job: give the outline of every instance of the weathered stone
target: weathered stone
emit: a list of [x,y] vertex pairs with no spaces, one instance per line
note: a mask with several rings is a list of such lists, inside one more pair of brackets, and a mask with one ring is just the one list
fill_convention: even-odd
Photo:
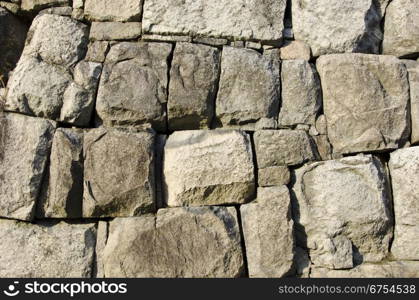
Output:
[[154,129],[161,130],[166,130],[166,118],[165,105],[167,101],[168,69],[168,58],[171,52],[172,45],[164,43],[132,43],[124,42],[112,46],[107,56],[99,87],[96,108],[98,116],[105,125],[130,125],[149,126],[150,123]]
[[263,121],[263,119],[276,119],[279,109],[280,87],[280,64],[279,57],[273,53],[262,55],[256,51],[248,49],[241,49],[230,47],[224,47],[222,57],[220,85],[217,98],[216,109],[217,118],[223,127],[246,127],[246,129],[254,129],[258,121]]
[[295,196],[293,207],[294,211],[293,216],[296,223],[297,236],[299,243],[310,250],[310,258],[314,265],[333,269],[343,269],[350,268],[361,262],[379,262],[387,256],[390,241],[392,237],[393,222],[390,211],[391,201],[387,175],[383,166],[379,160],[372,156],[359,155],[338,160],[314,163],[305,166],[295,171],[296,182],[293,188]]
[[280,50],[280,58],[283,60],[304,60],[309,61],[311,58],[311,50],[309,46],[305,43],[301,41],[286,41],[283,46]]
[[94,224],[70,224],[63,222],[57,224],[47,223],[33,224],[9,220],[0,220],[0,251],[2,254],[0,257],[0,276],[12,278],[34,278],[38,277],[47,278],[74,278],[79,277],[90,278],[91,274],[91,268],[93,261],[96,238],[96,230]]
[[14,14],[18,14],[20,11],[20,3],[15,3],[4,1],[0,1],[0,7],[2,7],[6,9],[10,12]]
[[277,186],[286,185],[290,183],[290,172],[287,166],[272,166],[272,167],[268,167],[264,168],[258,170],[258,185],[262,187]]
[[314,66],[306,61],[302,60],[287,60],[282,62],[281,71],[281,82],[282,102],[278,120],[279,126],[292,126],[302,124],[314,125],[319,110],[322,104],[321,93],[321,87],[319,77]]
[[419,143],[419,61],[403,60],[408,72],[408,76],[410,89],[411,121],[411,144]]
[[340,55],[328,55],[320,57],[317,61],[317,67],[321,79],[323,94],[324,113],[327,119],[328,135],[335,152],[344,153],[393,149],[403,145],[408,140],[410,132],[409,114],[409,87],[406,68],[403,63],[394,57],[390,56],[367,55],[363,54],[344,54]]
[[244,238],[246,247],[246,255],[248,263],[249,275],[251,277],[274,278],[283,277],[290,274],[293,268],[294,250],[293,222],[291,218],[291,205],[289,192],[286,186],[279,187],[259,188],[258,190],[257,201],[241,206],[240,210],[241,214]]
[[101,63],[105,62],[106,56],[106,54],[109,48],[109,42],[105,41],[95,41],[89,45],[88,50],[86,54],[85,60],[88,61]]
[[105,274],[104,273],[104,268],[103,253],[106,246],[107,241],[109,232],[109,227],[108,222],[104,221],[99,221],[98,224],[97,233],[97,237],[95,249],[96,259],[94,267],[94,277],[97,278],[104,278]]
[[38,15],[49,14],[64,16],[71,17],[73,13],[73,11],[72,7],[68,6],[64,6],[66,7],[53,7],[41,10]]
[[327,121],[325,115],[320,115],[316,120],[315,127],[317,131],[320,135],[327,135]]
[[[353,1],[331,0],[321,0],[316,2],[303,0],[292,0],[292,11],[293,31],[296,40],[300,40],[305,42],[311,46],[313,56],[317,57],[321,55],[332,53],[357,52],[368,53],[379,53],[381,40],[382,40],[381,21],[384,14],[385,5],[381,6],[376,0],[359,0]],[[389,2],[387,0],[380,2]]]
[[257,158],[258,167],[262,169],[268,167],[276,166],[297,165],[301,164],[307,161],[316,159],[316,150],[307,133],[302,130],[262,130],[255,132],[254,136],[256,156]]
[[196,277],[202,278],[209,277],[237,277],[242,275],[244,269],[237,215],[235,208],[219,207],[206,207],[204,208],[182,208],[162,209],[158,211],[157,216],[145,216],[134,218],[118,218],[110,222],[109,237],[103,255],[105,277],[181,277],[185,278]]
[[141,21],[141,17],[143,4],[143,0],[85,0],[84,7],[85,15],[89,20],[98,21],[115,21],[120,22],[137,21]]
[[122,40],[135,39],[141,36],[141,23],[137,22],[130,22],[126,23],[116,22],[93,22],[91,26],[90,35],[90,40]]
[[5,9],[0,8],[0,73],[0,86],[7,83],[9,72],[13,70],[20,57],[22,51],[25,43],[26,36],[27,30],[27,26]]
[[419,147],[410,147],[412,148],[400,149],[391,154],[389,164],[392,185],[395,220],[395,226],[394,239],[391,250],[393,257],[399,260],[419,260],[419,250],[418,246],[419,242],[419,192],[418,194],[419,179],[418,175],[419,169]]
[[328,135],[319,135],[315,136],[312,136],[313,139],[316,145],[318,153],[322,161],[323,160],[328,160],[332,158],[332,147],[327,136]]
[[84,5],[84,0],[73,0],[72,3],[72,7],[75,9],[83,9]]
[[394,0],[387,6],[384,28],[383,53],[398,56],[408,56],[414,54],[419,54],[419,3],[415,0]]
[[80,130],[60,128],[55,131],[51,152],[48,175],[45,181],[46,185],[46,191],[41,203],[38,204],[39,211],[37,217],[56,218],[82,218],[83,180],[83,134]]
[[0,118],[0,176],[1,180],[0,189],[0,216],[9,218],[25,220],[32,220],[35,212],[35,203],[41,189],[41,184],[52,141],[55,124],[45,120],[33,118],[15,114],[6,114]]
[[231,130],[222,130],[210,131],[178,131],[170,135],[166,143],[164,157],[164,172],[166,204],[171,207],[176,206],[189,206],[234,204],[245,203],[253,198],[255,190],[254,168],[252,158],[252,152],[249,135],[241,131]]
[[192,42],[192,38],[189,36],[181,36],[171,35],[144,34],[141,38],[142,41],[148,41],[167,42],[180,42],[178,43],[185,42]]
[[213,46],[224,46],[228,44],[228,40],[223,38],[219,38],[203,37],[196,37],[192,40],[196,43],[203,44]]
[[154,160],[154,135],[147,132],[132,132],[114,129],[97,128],[86,132],[84,136],[84,186],[83,209],[83,217],[128,217],[154,211],[155,205]]
[[201,45],[186,43],[177,43],[174,53],[171,67],[170,78],[168,108],[169,129],[174,130],[187,130],[205,128],[209,128],[214,115],[214,109],[217,85],[218,85],[220,61],[220,53],[217,48]]
[[41,10],[49,7],[58,6],[70,6],[70,1],[68,0],[21,0],[21,4],[20,9],[25,12],[35,13],[40,11]]
[[146,0],[144,4],[143,25],[143,32],[167,35],[169,34],[233,38],[243,39],[268,40],[280,40],[282,37],[283,21],[286,5],[286,0],[268,0],[261,2],[256,0],[244,1],[245,0],[231,1],[226,0],[220,1],[210,1],[200,0],[196,1]]

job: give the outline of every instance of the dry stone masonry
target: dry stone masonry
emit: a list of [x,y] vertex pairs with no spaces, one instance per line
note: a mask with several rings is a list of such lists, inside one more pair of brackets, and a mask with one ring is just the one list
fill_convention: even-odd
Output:
[[271,277],[419,277],[419,2],[415,0],[289,0],[224,0],[220,1],[188,0],[0,0],[0,242],[0,277],[81,277],[85,278],[128,277],[202,278]]

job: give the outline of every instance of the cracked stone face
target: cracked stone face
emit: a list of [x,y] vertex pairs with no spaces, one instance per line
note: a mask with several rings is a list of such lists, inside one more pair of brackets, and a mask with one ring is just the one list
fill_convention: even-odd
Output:
[[182,208],[160,209],[156,216],[149,215],[133,218],[118,218],[110,222],[109,235],[106,246],[103,251],[103,261],[105,277],[135,277],[174,278],[178,277],[187,278],[209,278],[238,277],[242,275],[244,267],[236,208],[230,207],[201,207],[199,208]]
[[84,134],[84,185],[83,208],[83,217],[129,217],[155,211],[154,155],[154,134],[147,132],[132,132],[115,129],[98,128],[90,130]]

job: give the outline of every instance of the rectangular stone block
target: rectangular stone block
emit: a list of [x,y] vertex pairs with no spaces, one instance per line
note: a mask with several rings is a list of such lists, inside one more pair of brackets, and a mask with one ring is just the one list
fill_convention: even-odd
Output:
[[407,60],[403,60],[408,72],[409,83],[410,89],[410,103],[411,107],[410,111],[411,115],[411,143],[414,144],[419,143],[419,61]]
[[101,41],[124,40],[135,39],[141,37],[141,22],[129,22],[125,23],[117,22],[93,22],[91,26],[89,39],[94,40]]
[[287,166],[271,166],[273,167],[269,167],[263,168],[258,170],[258,185],[262,187],[277,186],[285,185],[289,184],[290,180],[290,172]]
[[127,22],[136,21],[140,21],[141,19],[143,4],[143,0],[85,0],[84,6],[84,10],[86,18],[90,20],[97,21]]

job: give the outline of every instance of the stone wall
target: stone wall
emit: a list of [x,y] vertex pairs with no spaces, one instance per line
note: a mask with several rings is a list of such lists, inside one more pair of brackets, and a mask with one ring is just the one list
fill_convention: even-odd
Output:
[[0,65],[2,110],[0,124],[0,277],[419,277],[419,61],[419,2],[415,0],[265,0],[190,0],[0,0]]

